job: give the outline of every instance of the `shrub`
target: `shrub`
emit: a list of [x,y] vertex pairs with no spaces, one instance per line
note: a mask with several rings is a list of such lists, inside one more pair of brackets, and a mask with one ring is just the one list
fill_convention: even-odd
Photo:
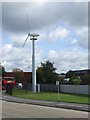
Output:
[[80,85],[81,84],[81,80],[79,79],[74,79],[70,82],[75,85]]

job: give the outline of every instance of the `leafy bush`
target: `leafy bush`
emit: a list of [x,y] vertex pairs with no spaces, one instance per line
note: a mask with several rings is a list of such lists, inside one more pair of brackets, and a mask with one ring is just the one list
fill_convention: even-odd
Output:
[[72,79],[71,83],[75,85],[80,85],[81,84],[81,80],[79,79]]

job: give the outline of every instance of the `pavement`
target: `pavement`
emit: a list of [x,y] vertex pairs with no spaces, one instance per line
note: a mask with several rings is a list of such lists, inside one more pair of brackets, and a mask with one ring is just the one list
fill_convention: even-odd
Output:
[[38,118],[52,118],[52,120],[59,120],[56,118],[59,118],[61,120],[74,120],[74,118],[78,118],[78,120],[89,120],[87,119],[88,117],[88,112],[75,110],[59,108],[51,107],[43,106],[28,104],[18,103],[12,102],[2,101],[2,118],[10,118],[12,119],[10,120],[14,120],[11,118],[30,118],[28,120],[31,118],[37,118],[38,120],[42,120]]
[[45,101],[33,100],[21,98],[17,98],[9,95],[7,95],[3,93],[2,96],[1,98],[0,96],[0,100],[1,99],[5,101],[19,103],[29,104],[43,106],[54,107],[58,108],[62,108],[76,110],[90,112],[90,108],[89,110],[90,106],[90,105],[82,104],[69,103],[63,102],[59,102]]

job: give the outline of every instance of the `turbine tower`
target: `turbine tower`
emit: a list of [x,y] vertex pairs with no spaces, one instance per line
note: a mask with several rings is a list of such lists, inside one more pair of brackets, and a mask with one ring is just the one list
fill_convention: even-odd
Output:
[[[30,32],[28,32],[28,35],[22,47],[24,47],[24,46],[26,43],[29,37],[30,37],[30,40],[32,40],[32,91],[35,92],[36,92],[36,74],[35,61],[35,40],[37,40],[37,37],[40,35],[36,34],[30,34]],[[27,24],[28,22],[28,17],[27,19]],[[28,27],[29,29],[29,26]]]
[[29,40],[32,40],[32,91],[35,92],[36,92],[36,73],[35,60],[35,40],[37,40],[36,36],[37,37],[40,35],[32,35],[31,33],[31,39]]

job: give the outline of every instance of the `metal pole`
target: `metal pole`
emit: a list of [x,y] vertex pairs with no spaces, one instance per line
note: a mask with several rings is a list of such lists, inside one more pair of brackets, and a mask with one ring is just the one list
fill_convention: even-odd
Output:
[[59,89],[59,84],[58,86],[58,102],[60,102],[60,98]]
[[36,76],[35,63],[35,43],[34,38],[33,36],[32,45],[32,91],[35,92],[36,92]]
[[36,75],[35,62],[35,40],[36,40],[38,39],[34,37],[38,37],[40,35],[37,35],[33,34],[35,35],[31,34],[30,37],[33,37],[29,40],[32,40],[32,91],[35,92],[36,92]]

